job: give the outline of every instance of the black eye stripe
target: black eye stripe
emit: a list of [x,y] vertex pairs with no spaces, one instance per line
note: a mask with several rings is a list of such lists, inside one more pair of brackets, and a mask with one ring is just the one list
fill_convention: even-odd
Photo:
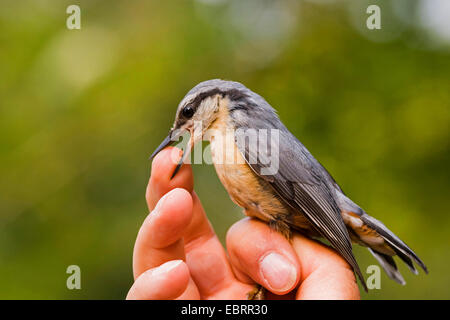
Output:
[[[237,101],[241,100],[245,100],[248,96],[248,94],[239,89],[222,90],[218,88],[214,88],[214,89],[204,92],[198,94],[186,104],[184,108],[180,112],[177,122],[177,126],[179,127],[184,124],[188,120],[193,117],[199,106],[204,99],[208,97],[213,96],[217,94],[221,95],[222,98],[226,96],[231,100]],[[190,111],[183,111],[189,107],[193,109],[192,116]]]

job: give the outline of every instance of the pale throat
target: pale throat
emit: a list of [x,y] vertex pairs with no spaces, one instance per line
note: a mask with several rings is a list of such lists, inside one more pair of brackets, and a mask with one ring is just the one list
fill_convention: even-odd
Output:
[[[243,159],[239,159],[240,154],[237,149],[236,150],[234,129],[231,122],[228,108],[229,102],[230,104],[228,97],[223,99],[217,99],[218,107],[215,113],[216,117],[215,118],[209,127],[205,136],[210,142],[212,159],[215,165],[229,164],[236,164],[238,160],[239,164],[241,164]],[[239,153],[239,155],[235,154]]]

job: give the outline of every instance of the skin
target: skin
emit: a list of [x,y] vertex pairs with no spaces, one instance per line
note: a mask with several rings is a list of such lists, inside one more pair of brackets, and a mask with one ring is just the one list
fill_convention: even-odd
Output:
[[135,244],[133,256],[133,272],[135,281],[128,293],[127,299],[245,299],[256,283],[260,284],[268,290],[266,299],[359,299],[360,295],[353,271],[343,258],[332,249],[318,242],[295,233],[291,242],[259,220],[246,218],[235,223],[228,231],[226,240],[227,251],[223,248],[206,215],[198,197],[193,190],[193,175],[190,165],[184,164],[177,175],[171,180],[170,178],[176,166],[171,157],[181,157],[181,150],[171,147],[160,152],[153,161],[151,175],[146,193],[147,204],[151,213],[147,216],[140,229]]

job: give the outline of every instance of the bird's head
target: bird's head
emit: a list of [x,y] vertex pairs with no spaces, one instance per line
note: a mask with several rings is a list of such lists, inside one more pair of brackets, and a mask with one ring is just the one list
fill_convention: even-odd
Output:
[[179,137],[185,132],[190,132],[190,139],[183,156],[178,166],[173,175],[174,176],[196,142],[202,140],[204,134],[219,117],[224,115],[224,113],[219,112],[222,106],[228,110],[238,109],[241,111],[248,107],[248,99],[253,93],[243,85],[237,82],[220,80],[216,79],[202,82],[189,91],[179,104],[173,126],[168,135],[153,153],[151,157],[152,158],[163,149],[174,141],[178,141]]

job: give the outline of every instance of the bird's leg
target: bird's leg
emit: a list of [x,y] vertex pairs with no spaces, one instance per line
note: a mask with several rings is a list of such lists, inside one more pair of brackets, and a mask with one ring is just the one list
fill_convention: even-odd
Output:
[[247,294],[247,299],[250,300],[264,300],[265,298],[265,288],[258,284],[257,284],[254,289]]
[[288,224],[284,221],[282,217],[278,216],[275,216],[269,223],[269,227],[283,235],[286,239],[290,241],[292,236],[292,232],[291,229]]

